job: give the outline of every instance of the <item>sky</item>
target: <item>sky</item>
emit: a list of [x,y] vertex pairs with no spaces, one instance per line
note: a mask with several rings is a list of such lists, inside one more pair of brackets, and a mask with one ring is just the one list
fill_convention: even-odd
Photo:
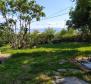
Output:
[[[37,3],[43,6],[44,6],[44,11],[43,9],[44,13],[45,11],[46,17],[42,18],[40,21],[36,22],[37,21],[33,22],[32,21],[31,28],[33,29],[46,28],[50,27],[57,28],[64,28],[65,26],[66,19],[67,21],[69,18],[69,9],[70,11],[71,7],[74,7],[74,3],[70,0],[36,0]],[[66,13],[68,14],[65,14]]]
[[[75,3],[74,3],[70,0],[36,0],[36,2],[44,7],[44,10],[43,10],[46,15],[47,16],[40,19],[42,20],[38,21],[33,21],[31,24],[31,29],[44,29],[49,27],[54,28],[65,28],[66,27],[65,23],[69,18],[69,12],[72,7],[74,7]],[[5,21],[1,18],[3,18],[0,14],[0,22]]]

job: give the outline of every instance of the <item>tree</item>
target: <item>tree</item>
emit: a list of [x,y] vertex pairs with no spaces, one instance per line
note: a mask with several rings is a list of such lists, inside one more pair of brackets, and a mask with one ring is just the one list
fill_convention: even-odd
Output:
[[39,31],[35,29],[31,34],[31,37],[30,42],[32,46],[37,46],[39,44],[39,40],[40,36],[39,38],[40,32]]
[[8,28],[6,23],[1,23],[0,26],[0,44],[10,43],[12,38],[10,32],[10,30],[12,34],[14,32],[9,28]]
[[58,37],[59,39],[64,38],[64,37],[67,33],[67,30],[63,28],[59,33],[58,31]]
[[53,28],[48,28],[46,29],[45,29],[44,33],[46,36],[46,40],[48,43],[52,43],[51,42],[54,37],[55,31]]
[[[83,0],[85,1],[81,0],[76,0],[76,6],[74,10],[73,8],[70,12],[70,17],[71,21],[70,19],[71,26],[72,26],[80,31],[82,31],[84,33],[91,33],[91,14],[90,16],[91,10],[91,0]],[[70,24],[69,23],[69,25],[70,25]]]
[[[30,33],[30,25],[32,21],[32,20],[36,20],[39,21],[41,17],[44,17],[45,15],[43,11],[43,8],[45,7],[38,5],[40,4],[37,4],[35,0],[1,0],[0,3],[0,12],[5,20],[6,24],[7,22],[7,27],[13,29],[13,30],[16,34],[16,26],[19,30],[19,37],[20,35],[21,39],[20,38],[18,39],[18,36],[16,40],[19,39],[17,40],[21,40],[13,43],[15,43],[14,46],[16,43],[21,44],[19,46],[17,45],[17,48],[20,46],[20,48],[26,48],[27,46],[27,44],[26,39],[30,37],[26,34]],[[20,21],[20,25],[19,23]],[[18,43],[19,42],[21,43]]]
[[74,41],[75,36],[77,35],[77,31],[73,28],[69,28],[69,30],[63,28],[61,31],[57,32],[56,33],[54,38],[53,43],[57,43],[66,41],[66,42],[70,41]]

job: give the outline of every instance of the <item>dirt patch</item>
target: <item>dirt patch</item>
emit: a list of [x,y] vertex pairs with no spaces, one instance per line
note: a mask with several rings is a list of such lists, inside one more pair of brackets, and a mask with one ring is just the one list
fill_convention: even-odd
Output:
[[7,59],[11,57],[11,54],[1,54],[0,52],[0,63],[2,63]]

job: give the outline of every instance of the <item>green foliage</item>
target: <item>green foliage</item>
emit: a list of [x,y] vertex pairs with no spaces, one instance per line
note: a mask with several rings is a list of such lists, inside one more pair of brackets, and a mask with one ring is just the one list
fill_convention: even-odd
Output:
[[13,33],[13,31],[9,28],[7,27],[6,23],[2,23],[4,24],[0,24],[0,43],[1,45],[6,44],[10,42],[11,42],[12,37]]
[[64,37],[64,36],[67,32],[67,30],[63,29],[60,31],[60,36],[63,37]]
[[31,39],[30,45],[35,45],[48,43],[52,43],[53,37],[54,39],[55,30],[52,28],[47,28],[47,30],[46,28],[44,32],[40,32],[37,30],[33,31],[30,36],[30,41]]
[[46,41],[49,43],[51,43],[52,39],[53,39],[55,34],[55,30],[52,28],[49,28],[45,29],[44,33],[46,37]]
[[64,37],[71,37],[77,35],[76,29],[75,31],[73,28],[71,28],[68,30],[67,31],[64,35]]
[[85,1],[81,0],[77,0],[76,2],[76,6],[74,10],[73,8],[70,12],[70,16],[71,22],[73,25],[71,26],[73,26],[77,29],[84,32],[85,30],[87,34],[88,33],[90,32],[91,34],[91,14],[90,16],[91,8],[91,0],[83,0]]
[[[26,34],[30,33],[30,26],[31,22],[33,19],[39,21],[41,17],[44,17],[45,16],[45,12],[44,14],[43,9],[45,7],[38,5],[40,4],[37,4],[35,0],[1,0],[0,3],[0,13],[3,17],[5,20],[6,25],[7,23],[7,28],[13,29],[11,30],[16,34],[12,35],[15,36],[11,43],[12,47],[16,48],[12,45],[14,45],[19,44],[21,44],[21,46],[19,45],[18,45],[17,49],[19,46],[21,47],[19,48],[24,48],[28,46],[26,41],[29,41],[25,39],[29,38],[27,37],[28,35]],[[17,37],[16,32],[17,32],[16,29],[17,31],[16,27],[17,28],[19,29],[18,33],[19,31],[19,35],[22,31],[22,35],[20,35],[22,39],[21,40],[23,41],[16,41],[20,39],[16,38]],[[17,42],[21,42],[22,43],[17,43]],[[7,16],[10,15],[10,17]],[[18,25],[16,24],[19,23]]]
[[40,39],[39,34],[41,33],[37,30],[35,30],[31,33],[30,38],[30,45],[33,46],[37,46],[39,43],[39,37]]
[[77,35],[76,29],[75,31],[73,28],[68,29],[70,30],[62,29],[59,33],[58,31],[55,35],[55,39],[59,40],[58,39],[60,40],[63,39],[68,38],[72,38],[72,37]]

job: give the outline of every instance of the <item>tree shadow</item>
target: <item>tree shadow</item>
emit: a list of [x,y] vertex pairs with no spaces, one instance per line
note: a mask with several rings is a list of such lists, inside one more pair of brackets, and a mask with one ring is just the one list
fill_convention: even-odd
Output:
[[[45,81],[41,79],[37,79],[37,77],[38,77],[42,74],[44,74],[50,77],[52,74],[53,76],[53,72],[56,71],[61,68],[67,68],[65,69],[72,68],[79,68],[73,64],[69,62],[65,63],[66,64],[60,65],[59,62],[63,59],[68,60],[75,56],[81,55],[84,54],[88,55],[91,54],[91,52],[87,51],[89,52],[82,52],[75,50],[56,50],[54,51],[49,51],[51,52],[43,51],[38,51],[30,53],[29,52],[25,53],[19,53],[13,54],[11,58],[7,60],[1,65],[0,66],[0,73],[2,77],[0,77],[0,80],[5,81],[13,81],[18,84],[17,81],[21,81],[20,82],[19,84],[23,84],[21,83],[28,81],[33,84],[33,83],[36,84],[41,84],[40,81]],[[5,78],[9,77],[8,78],[8,79]]]
[[[57,44],[53,45],[55,44],[50,44],[42,45],[43,48],[52,48],[65,49],[74,49],[83,47],[87,47],[91,46],[91,44],[87,43],[79,42],[81,43],[75,42],[71,43],[69,42],[67,43],[63,42],[65,43],[61,42],[63,43]],[[41,46],[40,45],[40,47],[41,47]]]
[[[53,71],[57,71],[57,69],[65,67],[63,68],[69,68],[74,67],[73,64],[67,63],[64,65],[60,65],[59,62],[63,59],[67,59],[71,56],[75,56],[73,55],[76,54],[78,51],[73,50],[69,51],[62,51],[58,50],[58,51],[49,52],[43,51],[39,52],[38,50],[38,52],[28,53],[17,53],[12,55],[12,57],[7,60],[2,64],[0,66],[0,71],[1,75],[3,78],[3,79],[1,78],[0,79],[2,79],[2,82],[5,78],[7,82],[8,80],[9,79],[14,80],[15,78],[15,82],[17,80],[25,81],[23,80],[27,81],[25,80],[31,81],[27,79],[30,77],[33,82],[34,78],[36,81],[36,77],[37,77],[42,73],[48,74],[49,75],[53,73]],[[6,74],[8,78],[7,80],[6,78]],[[29,76],[28,78],[24,78],[27,76]],[[24,77],[24,73],[26,76]]]

